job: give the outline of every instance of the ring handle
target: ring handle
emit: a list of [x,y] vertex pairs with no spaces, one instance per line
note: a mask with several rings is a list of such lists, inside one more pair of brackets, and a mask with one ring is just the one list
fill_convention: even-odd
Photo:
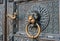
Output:
[[26,33],[29,38],[37,38],[39,35],[41,31],[41,28],[37,22],[36,24],[38,29],[38,33],[34,36],[29,34],[28,29],[29,24],[27,25],[26,26]]

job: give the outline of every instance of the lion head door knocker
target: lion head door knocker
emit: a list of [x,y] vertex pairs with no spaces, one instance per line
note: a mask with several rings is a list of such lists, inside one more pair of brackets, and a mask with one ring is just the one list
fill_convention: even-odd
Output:
[[[26,26],[26,35],[27,33],[28,37],[33,38],[37,38],[39,35],[41,31],[41,28],[39,24],[38,23],[38,15],[36,13],[36,16],[34,12],[33,14],[28,16],[28,24]],[[30,24],[33,25],[32,28],[32,30],[34,26],[37,30],[38,30],[36,35],[30,35],[28,32],[28,28]]]
[[[49,16],[48,11],[44,5],[39,5],[41,4],[38,5],[36,4],[32,6],[31,7],[27,12],[27,17],[28,15],[27,21],[28,19],[28,24],[26,26],[26,33],[28,37],[33,38],[37,38],[43,30],[45,30],[49,23]],[[34,30],[34,28],[35,28],[35,29]],[[35,31],[35,32],[34,33],[34,31]]]

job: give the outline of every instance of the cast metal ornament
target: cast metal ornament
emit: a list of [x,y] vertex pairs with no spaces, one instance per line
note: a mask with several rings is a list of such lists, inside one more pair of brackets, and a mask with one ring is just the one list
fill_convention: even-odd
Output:
[[[46,29],[49,23],[49,18],[50,20],[47,8],[45,6],[34,4],[36,5],[31,6],[31,7],[27,12],[26,16],[29,17],[29,15],[30,15],[34,16],[35,20],[34,19],[32,23],[34,24],[34,21],[36,23],[38,31],[37,32],[39,33],[35,34],[35,37],[34,35],[30,35],[29,32],[33,32],[31,30],[29,31],[30,28],[29,27],[30,24],[27,24],[26,27],[26,35],[27,33],[28,37],[33,38],[37,38],[40,34],[40,33]],[[28,19],[27,17],[28,22],[32,22],[28,20]],[[38,15],[38,16],[37,17],[37,15]],[[31,19],[31,18],[30,17],[30,19]],[[32,29],[33,29],[33,28],[32,27]]]
[[[35,20],[34,16],[30,15],[28,18],[29,25],[28,23],[26,26],[26,35],[27,33],[28,37],[33,38],[37,38],[39,35],[41,31],[41,28],[39,24],[37,23],[36,22],[36,18]],[[36,24],[37,26],[38,31],[36,35],[30,35],[28,31],[29,26],[28,28],[28,26],[31,24]],[[33,29],[33,28],[32,27],[32,29]]]
[[15,11],[14,15],[8,14],[7,17],[13,20],[15,19],[17,14],[16,13]]
[[30,24],[26,25],[26,33],[29,38],[36,38],[40,35],[41,29],[41,28],[38,23],[36,23],[38,31],[36,35],[34,36],[35,35],[30,35],[28,31],[28,27],[29,25]]

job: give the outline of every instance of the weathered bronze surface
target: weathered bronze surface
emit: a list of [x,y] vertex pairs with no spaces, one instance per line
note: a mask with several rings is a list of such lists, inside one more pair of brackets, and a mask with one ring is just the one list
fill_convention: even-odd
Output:
[[[60,34],[59,19],[59,1],[57,0],[2,0],[1,3],[3,4],[0,4],[0,41],[60,41]],[[16,11],[17,9],[17,13]],[[38,17],[37,15],[38,13]],[[30,16],[31,15],[33,16]]]

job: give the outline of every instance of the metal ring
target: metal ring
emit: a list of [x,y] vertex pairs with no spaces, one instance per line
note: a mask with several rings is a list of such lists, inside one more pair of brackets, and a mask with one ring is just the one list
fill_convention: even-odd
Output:
[[39,35],[41,31],[41,30],[40,26],[36,23],[36,24],[38,28],[38,33],[34,36],[29,34],[28,31],[28,25],[26,25],[26,33],[29,38],[37,38]]

